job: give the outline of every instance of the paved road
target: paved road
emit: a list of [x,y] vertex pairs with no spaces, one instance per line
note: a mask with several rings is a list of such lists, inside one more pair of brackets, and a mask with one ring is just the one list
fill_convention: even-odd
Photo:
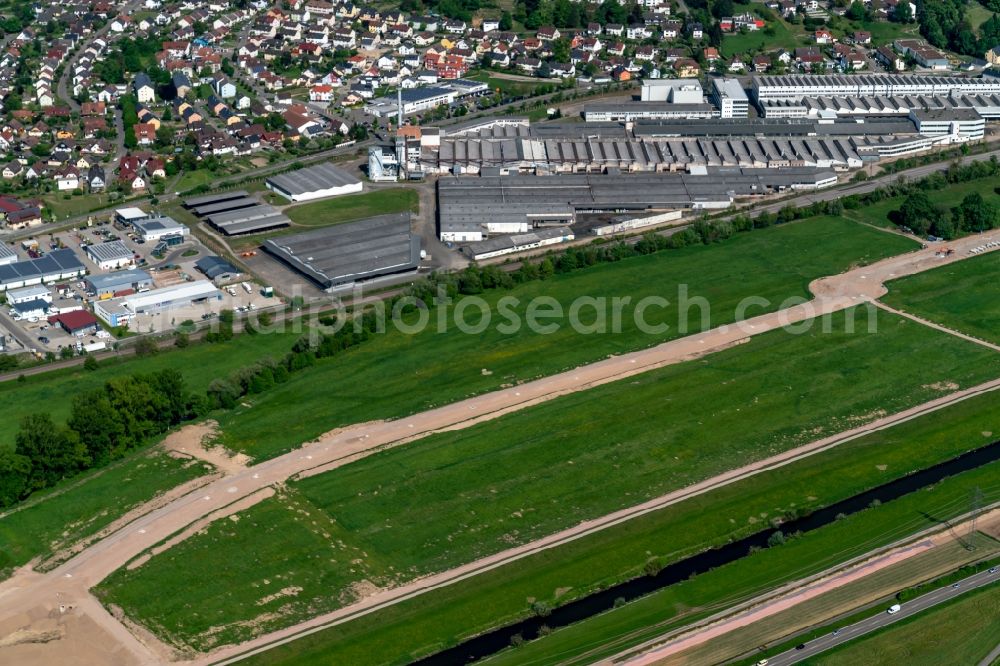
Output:
[[15,322],[9,315],[4,312],[0,311],[0,327],[5,328],[13,338],[14,338],[27,350],[41,346],[35,342],[25,331],[20,325]]
[[981,587],[995,583],[1000,579],[1000,573],[992,573],[985,571],[962,580],[957,587],[949,586],[935,590],[901,605],[900,611],[892,615],[884,612],[843,628],[836,632],[806,643],[802,649],[792,649],[768,659],[769,666],[785,666],[796,663],[853,640],[886,626],[890,625]]
[[999,660],[1000,660],[1000,644],[998,644],[984,659],[979,662],[978,666],[991,666]]

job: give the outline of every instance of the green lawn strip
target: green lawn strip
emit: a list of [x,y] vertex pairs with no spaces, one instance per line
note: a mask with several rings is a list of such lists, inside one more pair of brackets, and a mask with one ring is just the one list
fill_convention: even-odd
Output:
[[[940,394],[943,380],[963,386],[1000,373],[1000,355],[912,322],[880,313],[878,334],[832,332],[798,336],[779,331],[757,337],[741,347],[557,399],[460,432],[436,435],[294,484],[317,508],[326,510],[346,534],[345,540],[381,565],[356,574],[355,583],[397,584],[429,572],[442,570],[642,501],[734,467],[874,418],[881,408],[890,413]],[[213,623],[194,625],[189,609],[202,608],[205,615],[229,617],[237,637],[247,637],[258,608],[225,597],[226,590],[245,589],[253,580],[225,573],[230,559],[246,555],[242,538],[223,548],[218,526],[179,545],[135,570],[119,572],[105,583],[105,598],[127,609],[132,616],[200,645]],[[682,505],[699,508],[693,524],[670,530],[671,539],[644,556],[634,554],[613,566],[606,552],[587,563],[585,588],[598,584],[595,574],[614,579],[638,570],[652,554],[669,561],[697,552],[730,535],[757,529],[767,518],[809,502],[827,503],[821,494],[799,488],[780,505],[772,498],[752,511],[705,512],[705,496]],[[283,577],[287,585],[314,589],[325,568],[340,568],[340,563],[320,565],[303,553],[294,554],[298,565],[277,564],[259,569],[257,579]],[[328,587],[314,600],[301,594],[287,616],[267,623],[273,628],[315,613],[336,608],[345,589]],[[186,586],[163,590],[180,566],[196,561],[204,569],[186,572]],[[913,469],[910,459],[885,462],[884,480]],[[506,613],[509,618],[526,607],[524,598]],[[824,477],[834,488],[845,481]],[[974,440],[983,443],[982,427]],[[570,582],[566,591],[583,588]]]
[[284,211],[291,220],[299,225],[319,227],[332,225],[378,215],[410,211],[417,212],[418,198],[416,190],[407,188],[390,188],[360,194],[341,196],[321,201],[292,206]]
[[887,283],[889,292],[882,300],[891,306],[973,336],[996,343],[1000,343],[1000,252],[993,252],[976,257]]
[[[741,523],[756,510],[769,514],[797,499],[804,503],[826,486],[835,494],[821,496],[825,503],[863,491],[863,478],[872,481],[873,461],[894,455],[921,465],[933,462],[925,442],[947,443],[949,433],[940,413],[871,436],[780,470],[712,492],[702,503],[697,500],[625,524],[424,595],[248,658],[244,664],[294,665],[335,663],[368,664],[403,664],[529,614],[530,599],[559,603],[577,593],[614,583],[606,574],[630,557],[633,576],[650,553],[672,548],[691,533],[705,529],[704,524],[736,516]],[[994,501],[1000,498],[996,480],[1000,464],[995,464],[945,480],[934,487],[879,506],[653,594],[495,657],[490,663],[515,663],[520,665],[590,663],[712,614],[783,584],[819,572],[935,524],[924,513],[943,519],[967,512],[969,492],[979,485]],[[993,422],[979,405],[980,412],[964,414],[950,413],[948,421],[970,436],[967,444],[979,445],[978,423]],[[738,539],[746,528],[731,536]]]
[[995,583],[966,594],[869,634],[828,652],[802,662],[814,666],[833,666],[853,664],[907,664],[911,666],[937,666],[941,664],[976,664],[1000,643],[1000,585]]
[[[950,209],[960,204],[964,197],[972,193],[980,193],[986,202],[996,206],[1000,206],[1000,195],[985,181],[980,179],[963,183],[949,185],[943,189],[933,191],[929,193],[933,202],[944,210],[946,215],[950,215]],[[844,210],[844,215],[849,218],[861,222],[885,228],[897,228],[889,218],[890,213],[899,209],[906,197],[901,196],[889,198],[860,208]]]
[[[276,455],[339,426],[376,419],[400,417],[508,385],[540,377],[700,331],[703,327],[701,307],[692,306],[682,313],[677,293],[684,284],[691,298],[701,297],[711,305],[709,327],[732,322],[741,299],[754,295],[769,300],[768,307],[751,307],[748,316],[780,308],[787,297],[807,298],[809,281],[918,247],[913,241],[874,230],[840,218],[819,218],[742,234],[719,245],[691,247],[604,264],[520,285],[510,291],[493,291],[483,295],[492,308],[493,323],[480,334],[465,334],[454,325],[454,305],[449,306],[447,331],[438,333],[436,310],[426,331],[412,336],[393,330],[295,375],[289,382],[247,402],[251,407],[238,408],[221,419],[224,443],[258,458]],[[578,295],[606,299],[608,312],[613,297],[630,297],[632,302],[623,309],[621,333],[611,331],[611,314],[607,316],[608,333],[578,334],[564,321],[558,332],[539,334],[522,324],[514,333],[501,333],[495,303],[504,296],[520,299],[513,311],[523,320],[528,303],[537,296],[555,297],[566,309]],[[655,294],[671,301],[669,308],[647,308],[646,321],[670,326],[665,333],[644,333],[635,325],[634,310],[641,299]],[[469,323],[478,321],[477,308],[469,308],[464,316]],[[593,322],[592,310],[583,310],[581,320]]]
[[80,540],[93,535],[133,508],[172,488],[209,471],[210,467],[204,464],[174,458],[161,451],[147,449],[138,451],[106,467],[88,472],[32,498],[22,506],[12,509],[0,518],[0,572],[8,573],[12,567],[20,566],[39,556],[47,556]]
[[140,357],[130,356],[102,361],[98,370],[88,371],[81,366],[37,375],[25,376],[25,380],[0,383],[0,401],[4,406],[3,418],[0,418],[0,446],[12,446],[22,416],[41,411],[49,413],[57,423],[69,417],[73,395],[99,387],[111,378],[127,374],[146,374],[169,368],[177,368],[182,374],[190,391],[203,392],[214,378],[227,375],[231,371],[267,356],[278,358],[288,352],[298,335],[291,333],[274,333],[265,335],[239,335],[223,345],[211,344],[194,344],[186,348],[165,350],[153,356]]

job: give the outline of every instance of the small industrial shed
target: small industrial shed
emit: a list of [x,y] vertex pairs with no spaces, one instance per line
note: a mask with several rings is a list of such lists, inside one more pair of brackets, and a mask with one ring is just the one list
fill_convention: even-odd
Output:
[[109,271],[134,264],[134,253],[119,239],[98,244],[86,246],[85,251],[88,257],[102,270]]
[[196,268],[211,280],[228,280],[237,277],[241,272],[229,262],[218,256],[208,256],[200,259],[195,263]]
[[82,336],[93,332],[97,329],[98,321],[94,315],[85,310],[77,310],[48,317],[49,324],[57,324],[63,328],[66,332],[72,335]]

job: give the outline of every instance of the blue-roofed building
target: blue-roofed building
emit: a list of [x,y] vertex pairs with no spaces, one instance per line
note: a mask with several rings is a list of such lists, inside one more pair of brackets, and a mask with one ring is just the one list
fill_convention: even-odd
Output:
[[0,265],[0,291],[38,284],[49,283],[81,276],[86,273],[86,267],[72,249],[59,249],[39,258],[15,262],[7,265]]

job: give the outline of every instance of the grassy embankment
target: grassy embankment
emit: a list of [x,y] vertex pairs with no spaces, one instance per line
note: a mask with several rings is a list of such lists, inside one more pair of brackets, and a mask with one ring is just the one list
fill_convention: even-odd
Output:
[[[432,436],[292,485],[290,492],[244,512],[238,522],[219,523],[134,570],[119,572],[103,586],[101,594],[173,641],[207,647],[217,641],[241,638],[347,604],[366,585],[393,586],[423,574],[443,570],[539,537],[717,474],[1000,374],[1000,357],[991,351],[880,311],[877,333],[844,331],[845,312],[834,317],[832,331],[795,335],[781,330],[762,335],[739,347],[548,402],[465,430]],[[756,513],[729,514],[721,526],[702,510],[697,527],[664,531],[672,538],[630,564],[634,571],[653,555],[672,561],[774,516],[773,499]],[[187,584],[165,591],[163,581],[178,579],[182,571]],[[614,571],[610,559],[596,571]],[[278,589],[295,592],[272,597]]]

